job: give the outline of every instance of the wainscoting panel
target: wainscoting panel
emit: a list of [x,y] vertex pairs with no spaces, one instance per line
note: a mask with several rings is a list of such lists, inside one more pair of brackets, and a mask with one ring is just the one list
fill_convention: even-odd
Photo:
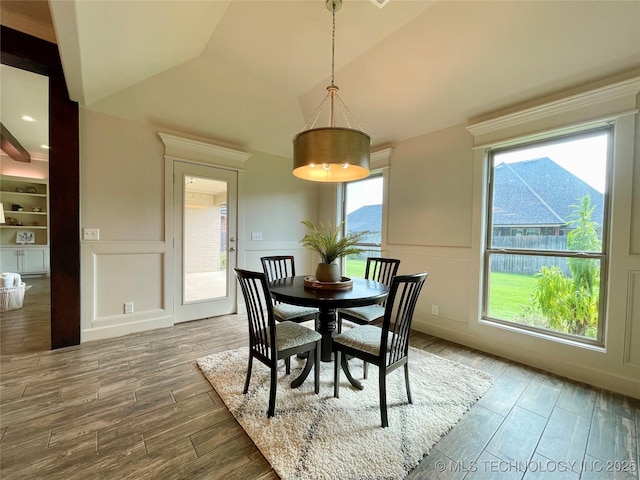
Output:
[[401,259],[398,275],[412,274],[424,271],[429,273],[423,290],[418,300],[414,322],[415,328],[420,329],[420,317],[431,323],[448,325],[452,328],[465,327],[469,324],[469,300],[474,294],[470,289],[475,286],[471,273],[472,267],[467,249],[456,249],[432,247],[410,247],[395,245],[388,245],[383,256]]
[[640,275],[640,271],[629,271],[628,294],[628,301],[626,331],[625,360],[626,363],[640,368]]
[[[168,298],[171,290],[166,287],[166,259],[165,244],[161,242],[148,243],[144,242],[86,242],[83,246],[83,292],[82,341],[108,338],[134,332],[173,325],[172,299]],[[131,310],[127,309],[127,304],[131,304]]]

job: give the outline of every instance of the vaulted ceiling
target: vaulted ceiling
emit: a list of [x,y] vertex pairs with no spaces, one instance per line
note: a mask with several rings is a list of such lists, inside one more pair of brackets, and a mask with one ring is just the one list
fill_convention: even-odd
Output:
[[[331,15],[323,0],[275,1],[100,1],[51,1],[49,5],[71,98],[93,110],[234,145],[286,157],[292,154],[291,138],[302,129],[323,98],[331,70]],[[519,104],[613,76],[624,77],[640,74],[640,1],[421,1],[391,0],[381,9],[370,0],[346,0],[336,15],[336,79],[342,99],[371,138],[375,148],[474,119]]]

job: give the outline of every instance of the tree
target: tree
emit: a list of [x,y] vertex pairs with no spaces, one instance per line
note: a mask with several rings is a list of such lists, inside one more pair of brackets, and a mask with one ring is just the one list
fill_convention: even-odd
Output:
[[[539,277],[533,296],[533,301],[554,329],[581,336],[595,336],[598,316],[600,267],[598,260],[587,258],[570,258],[568,262],[572,277],[565,276],[559,267],[544,267],[535,275]],[[579,199],[579,204],[571,206],[573,210],[568,223],[574,227],[567,235],[567,248],[572,251],[591,252],[601,252],[601,242],[597,235],[598,223],[591,220],[595,207],[591,206],[591,198],[587,195]]]
[[[586,195],[580,201],[580,205],[571,205],[575,212],[568,218],[571,218],[570,225],[575,225],[575,228],[568,233],[567,240],[567,248],[572,251],[595,252],[601,251],[601,242],[598,237],[596,232],[598,224],[591,220],[592,215],[595,208],[591,206],[591,201],[590,196]],[[570,258],[569,263],[576,287],[592,292],[599,280],[599,266],[596,260],[590,259]]]

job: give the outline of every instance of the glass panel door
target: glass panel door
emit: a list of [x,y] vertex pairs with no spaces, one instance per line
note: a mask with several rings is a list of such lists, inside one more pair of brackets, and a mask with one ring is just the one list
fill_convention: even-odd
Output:
[[175,321],[178,322],[232,313],[235,305],[235,283],[230,272],[235,264],[235,211],[236,173],[213,167],[176,162],[174,180],[175,247],[175,273],[179,280],[176,284],[176,298]]

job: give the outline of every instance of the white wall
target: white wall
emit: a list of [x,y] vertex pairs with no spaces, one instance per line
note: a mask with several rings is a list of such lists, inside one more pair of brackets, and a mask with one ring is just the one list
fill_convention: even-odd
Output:
[[414,245],[470,248],[472,239],[472,213],[473,185],[472,138],[463,126],[459,125],[430,134],[405,141],[394,148],[392,156],[392,166],[389,174],[388,229],[388,240],[391,245]]
[[394,148],[390,160],[387,209],[388,227],[386,234],[387,242],[384,248],[386,256],[401,259],[399,274],[408,274],[423,271],[429,271],[428,283],[419,300],[416,325],[420,325],[419,317],[430,315],[432,303],[438,305],[440,317],[454,323],[466,323],[469,317],[468,312],[469,299],[475,295],[478,286],[469,277],[473,267],[471,260],[473,197],[473,167],[472,138],[462,124],[403,142]]
[[[165,279],[167,251],[164,239],[164,146],[152,127],[100,114],[81,108],[80,115],[81,228],[99,228],[99,241],[81,241],[81,341],[110,337],[132,332],[173,325],[172,306],[168,305]],[[135,305],[135,314],[124,315],[123,303],[132,301]]]
[[[299,240],[304,236],[306,228],[300,223],[304,220],[317,221],[318,185],[294,177],[291,172],[292,166],[291,160],[264,154],[256,154],[247,161],[246,172],[240,173],[239,204],[239,240],[244,240],[243,256],[239,256],[238,263],[245,268],[252,270],[262,270],[260,256],[292,254],[296,257],[296,273],[302,274],[311,272],[312,255],[300,245]],[[262,241],[251,241],[251,232],[262,232]]]
[[[82,108],[80,113],[81,161],[81,228],[100,228],[100,240],[81,242],[81,288],[82,308],[81,329],[82,341],[111,337],[132,332],[173,325],[173,279],[171,275],[172,249],[165,237],[165,147],[154,126],[121,119]],[[317,185],[292,177],[290,160],[253,151],[252,157],[243,164],[238,177],[239,206],[238,225],[238,267],[261,270],[260,256],[294,252],[300,273],[308,272],[312,256],[297,243],[305,233],[301,220],[316,221]],[[124,315],[124,303],[133,301],[136,312]],[[250,232],[261,232],[263,241],[251,241]]]
[[164,147],[155,130],[149,126],[101,114],[82,108],[80,114],[81,196],[81,227],[100,228],[100,241],[163,241],[164,232]]

